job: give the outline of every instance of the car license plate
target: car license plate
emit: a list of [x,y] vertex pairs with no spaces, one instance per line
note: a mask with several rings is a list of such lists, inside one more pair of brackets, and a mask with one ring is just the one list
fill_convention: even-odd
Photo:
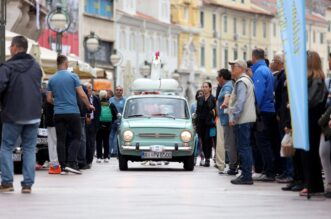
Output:
[[20,154],[12,154],[12,157],[13,161],[21,161],[22,159],[22,155]]
[[37,144],[47,144],[47,138],[37,138]]
[[142,158],[147,159],[171,159],[172,157],[172,152],[153,152],[147,151],[149,152],[143,152],[142,154]]
[[48,135],[48,130],[44,128],[38,128],[38,135],[40,136],[47,137]]

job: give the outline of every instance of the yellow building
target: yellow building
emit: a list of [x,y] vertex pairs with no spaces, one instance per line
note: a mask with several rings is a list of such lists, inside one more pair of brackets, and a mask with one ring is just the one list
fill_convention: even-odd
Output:
[[[270,50],[270,23],[273,16],[271,13],[261,8],[254,4],[252,4],[250,0],[204,0],[200,15],[204,15],[206,18],[206,23],[210,23],[205,25],[201,39],[201,46],[205,45],[206,57],[201,56],[200,59],[205,58],[205,67],[201,66],[203,74],[214,76],[216,69],[223,68],[228,68],[228,62],[231,60],[240,59],[247,60],[251,59],[251,53],[254,48],[261,48],[265,50],[267,55]],[[200,60],[200,63],[204,63],[204,61]],[[215,51],[215,46],[217,46],[217,50]]]
[[199,17],[199,9],[201,5],[201,0],[171,0],[171,19],[172,23],[181,26],[182,31],[179,36],[178,45],[178,60],[179,66],[176,72],[175,76],[177,78],[183,89],[183,94],[190,100],[192,100],[196,90],[200,84],[198,83],[200,74],[198,65],[199,61],[200,36]]

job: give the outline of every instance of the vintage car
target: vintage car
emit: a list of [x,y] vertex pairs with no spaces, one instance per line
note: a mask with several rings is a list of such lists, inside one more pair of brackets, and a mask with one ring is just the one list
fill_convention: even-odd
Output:
[[[169,79],[164,79],[159,82],[152,82],[148,79],[138,79],[139,81],[133,84],[133,89],[134,95],[127,98],[123,113],[120,117],[120,126],[118,134],[119,162],[119,170],[128,170],[128,161],[136,162],[137,161],[161,161],[184,162],[183,168],[191,172],[194,168],[194,153],[195,147],[194,138],[195,132],[193,127],[192,120],[186,99],[177,95],[171,87],[175,87],[179,85],[175,80]],[[149,87],[150,83],[155,84]]]

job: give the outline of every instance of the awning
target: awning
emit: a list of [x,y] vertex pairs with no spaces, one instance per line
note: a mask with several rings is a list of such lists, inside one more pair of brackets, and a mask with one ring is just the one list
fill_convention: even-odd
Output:
[[[46,79],[57,71],[57,63],[56,65],[57,53],[49,49],[43,47],[39,47],[39,45],[35,40],[28,39],[28,46],[29,44],[28,53],[36,58],[37,62],[41,65],[42,69],[46,75]],[[89,64],[79,60],[78,56],[68,56],[69,66],[74,72],[78,74],[80,78],[96,78],[96,69],[92,68]],[[10,52],[9,47],[11,43],[11,39],[15,36],[20,35],[6,30],[6,59],[10,59]]]

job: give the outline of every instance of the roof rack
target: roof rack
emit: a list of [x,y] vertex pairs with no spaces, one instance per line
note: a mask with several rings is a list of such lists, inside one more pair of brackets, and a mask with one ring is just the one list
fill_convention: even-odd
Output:
[[171,93],[175,93],[181,91],[181,87],[180,89],[179,84],[175,79],[165,79],[153,80],[145,78],[140,78],[142,79],[137,79],[134,81],[130,90],[135,93],[137,94],[146,93],[162,93],[162,94],[166,93],[170,94]]

